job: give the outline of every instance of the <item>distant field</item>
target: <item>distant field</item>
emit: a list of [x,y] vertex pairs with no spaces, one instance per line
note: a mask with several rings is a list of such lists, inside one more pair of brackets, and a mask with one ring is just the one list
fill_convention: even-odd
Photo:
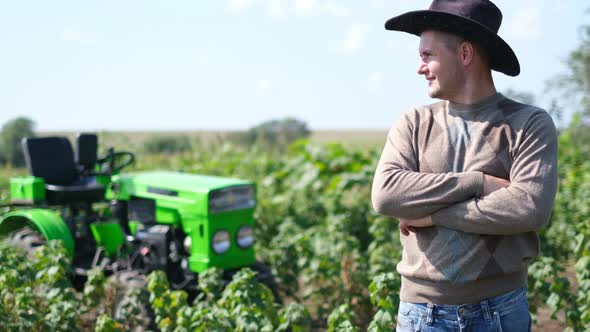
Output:
[[[155,135],[160,136],[173,136],[186,135],[204,144],[217,143],[223,143],[232,132],[230,131],[215,131],[199,130],[197,131],[109,131],[101,131],[97,132],[102,146],[112,146],[122,148],[124,145],[126,150],[138,150],[146,139]],[[310,140],[315,143],[323,144],[330,143],[339,143],[349,147],[371,147],[380,146],[384,143],[387,132],[386,130],[363,130],[347,129],[345,130],[321,130],[313,131]],[[38,136],[53,135],[64,135],[73,140],[78,132],[40,132]]]
[[[103,147],[114,147],[120,150],[139,151],[144,142],[149,138],[155,136],[187,136],[204,144],[207,144],[223,142],[231,132],[227,131],[100,131],[95,132],[99,138],[99,144]],[[69,137],[73,141],[79,132],[71,131],[73,132],[40,132],[36,134],[39,136],[56,135]]]
[[387,134],[387,130],[350,130],[320,130],[312,132],[311,141],[317,143],[340,143],[347,146],[356,147],[383,146]]
[[[198,131],[103,131],[96,132],[99,137],[101,155],[107,147],[113,147],[119,151],[123,150],[141,154],[144,144],[148,138],[155,136],[188,136],[192,141],[196,142],[195,146],[207,146],[215,148],[217,146],[228,141],[228,136],[233,133],[230,131],[209,131],[202,130]],[[312,143],[323,144],[338,143],[343,145],[348,148],[361,149],[381,148],[385,140],[387,130],[348,130],[319,130],[312,132],[310,139]],[[0,202],[7,199],[7,195],[8,181],[10,177],[15,176],[24,175],[28,173],[26,169],[15,169],[7,166],[5,167],[0,166]],[[37,136],[48,136],[52,135],[65,136],[74,141],[78,132],[71,132],[38,132]],[[155,162],[153,158],[148,160],[148,165],[137,164],[143,167],[150,167],[149,163]],[[173,163],[177,158],[176,157],[171,159],[165,158],[160,161],[167,160]],[[139,160],[147,160],[144,158],[139,158]]]

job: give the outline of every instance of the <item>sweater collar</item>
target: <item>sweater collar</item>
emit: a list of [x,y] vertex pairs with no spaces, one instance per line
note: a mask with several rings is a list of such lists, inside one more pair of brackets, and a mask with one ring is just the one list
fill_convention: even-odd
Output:
[[449,111],[453,112],[462,113],[477,113],[483,110],[491,108],[495,108],[495,107],[501,100],[505,98],[501,93],[497,93],[488,97],[487,97],[480,101],[474,104],[460,104],[448,101],[447,102],[448,107]]

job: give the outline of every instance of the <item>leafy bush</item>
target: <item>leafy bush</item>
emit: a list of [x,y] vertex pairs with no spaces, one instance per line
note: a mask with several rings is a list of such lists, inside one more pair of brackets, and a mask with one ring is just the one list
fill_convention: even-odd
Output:
[[287,118],[279,120],[272,120],[264,122],[251,128],[244,132],[238,133],[233,136],[234,141],[240,144],[246,145],[261,144],[259,145],[285,147],[291,143],[299,139],[309,137],[311,132],[305,122],[292,118]]
[[19,167],[24,166],[25,162],[21,142],[24,137],[30,137],[34,136],[34,123],[31,119],[24,117],[20,117],[9,121],[2,126],[2,130],[0,133],[0,163],[9,163],[14,166]]
[[332,311],[328,318],[328,332],[351,331],[359,331],[354,325],[356,318],[354,311],[346,304],[341,305]]
[[290,303],[287,307],[282,309],[279,313],[281,325],[277,328],[276,332],[282,332],[286,331],[299,332],[310,331],[312,326],[312,320],[311,316],[309,312],[303,305],[296,303]]
[[257,331],[286,331],[290,328],[294,331],[309,331],[311,327],[311,318],[308,311],[300,304],[292,303],[286,308],[280,311],[271,291],[265,286],[256,281],[255,277],[256,273],[245,268],[235,274],[232,281],[219,293],[220,271],[215,269],[204,272],[205,282],[199,282],[199,287],[202,293],[190,307],[186,302],[186,293],[182,291],[171,291],[165,274],[160,271],[151,273],[148,279],[148,288],[156,322],[162,331]]
[[0,243],[0,259],[3,263],[0,267],[0,319],[7,330],[22,330],[43,331],[47,330],[58,331],[70,331],[78,329],[82,323],[79,319],[80,315],[91,310],[91,303],[83,301],[81,306],[79,299],[70,282],[69,275],[70,260],[67,252],[60,242],[52,241],[35,252],[33,259],[28,258],[26,254],[18,249]]
[[[225,145],[214,151],[171,157],[159,155],[147,156],[137,168],[181,168],[188,172],[247,178],[257,182],[256,249],[259,258],[269,263],[279,285],[279,293],[290,301],[305,302],[305,307],[295,303],[281,309],[274,303],[270,291],[256,282],[253,271],[241,271],[224,290],[221,280],[222,271],[211,269],[199,275],[200,296],[190,305],[186,293],[170,290],[164,273],[155,273],[150,278],[151,304],[158,327],[164,331],[248,331],[322,328],[343,331],[386,331],[395,325],[400,279],[394,268],[401,256],[398,225],[394,220],[376,215],[370,205],[370,185],[379,153],[377,149],[361,151],[344,149],[340,144],[319,146],[299,141],[283,152]],[[575,141],[573,132],[568,129],[560,134],[559,167],[560,184],[551,222],[540,234],[542,255],[530,267],[529,297],[533,313],[541,305],[549,307],[553,314],[565,316],[569,325],[577,331],[590,327],[590,258],[590,163],[584,152],[587,144]],[[98,325],[106,331],[129,328],[130,321],[114,318],[108,304],[109,288],[105,288],[104,301],[80,300],[86,297],[97,298],[103,297],[100,287],[103,283],[98,274],[92,277],[84,294],[73,294],[84,305],[70,310],[67,297],[61,303],[60,311],[31,310],[36,314],[44,313],[42,327],[74,317],[78,328],[95,327],[96,317],[101,317]],[[18,265],[20,260],[0,257],[4,261],[0,282],[9,274],[22,279],[44,269],[31,265],[29,272]],[[23,303],[31,306],[40,301],[26,288],[27,282],[19,282],[24,285],[13,294],[27,293],[21,295]],[[63,288],[51,276],[46,267],[37,279],[51,287]],[[0,321],[10,321],[20,314],[9,308],[0,310]],[[53,312],[54,319],[44,319],[48,312]],[[573,261],[577,261],[576,271],[572,270]],[[64,263],[52,258],[57,266]],[[90,316],[94,318],[91,324],[86,322]],[[571,281],[573,272],[578,280]],[[33,316],[29,321],[38,322]]]
[[143,149],[145,153],[154,154],[170,154],[187,152],[192,150],[192,145],[191,138],[187,136],[183,135],[177,136],[162,136],[158,135],[149,137],[144,143]]

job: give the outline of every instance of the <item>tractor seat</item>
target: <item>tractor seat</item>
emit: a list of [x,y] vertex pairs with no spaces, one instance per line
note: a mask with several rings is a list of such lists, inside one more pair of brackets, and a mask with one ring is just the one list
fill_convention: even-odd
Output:
[[45,185],[46,193],[46,200],[50,205],[54,205],[85,202],[86,203],[98,202],[104,199],[105,187],[95,182],[90,184],[75,184],[67,186],[63,186],[47,184]]
[[74,153],[71,145],[68,139],[64,137],[40,137],[38,138],[24,138],[22,142],[25,159],[30,172],[33,176],[43,178],[45,182],[46,196],[47,203],[51,205],[56,205],[76,203],[90,203],[104,200],[105,187],[95,182],[94,178],[81,178],[74,160]]

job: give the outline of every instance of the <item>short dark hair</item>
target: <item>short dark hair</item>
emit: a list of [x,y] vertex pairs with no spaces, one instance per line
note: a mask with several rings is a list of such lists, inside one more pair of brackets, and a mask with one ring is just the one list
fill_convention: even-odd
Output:
[[445,33],[443,38],[442,41],[445,46],[448,50],[455,51],[457,47],[467,40],[462,37],[454,34],[449,33]]
[[454,51],[464,42],[468,42],[472,44],[477,53],[481,56],[483,61],[490,67],[490,59],[489,55],[485,49],[485,48],[476,42],[467,39],[458,35],[450,33],[446,33],[442,41],[443,43],[449,50]]

